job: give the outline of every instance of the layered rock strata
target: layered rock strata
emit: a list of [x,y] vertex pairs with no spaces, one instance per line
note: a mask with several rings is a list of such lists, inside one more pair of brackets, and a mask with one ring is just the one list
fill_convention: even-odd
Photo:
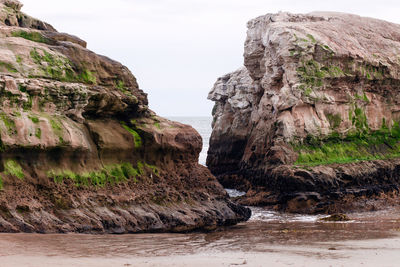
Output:
[[249,218],[249,210],[231,202],[223,188],[207,169],[197,163],[202,144],[200,135],[191,127],[159,117],[148,108],[147,96],[139,87],[135,78],[126,67],[106,57],[95,54],[86,48],[86,42],[74,36],[58,32],[50,25],[28,16],[20,11],[21,4],[14,0],[0,0],[0,132],[0,232],[39,232],[128,233],[156,231],[187,231],[197,229],[212,229],[218,226],[234,224]]
[[400,79],[400,25],[379,20],[341,13],[318,12],[307,14],[292,14],[288,13],[268,14],[249,21],[244,53],[244,67],[218,79],[209,95],[209,99],[215,102],[213,128],[206,164],[224,185],[249,191],[240,203],[258,205],[270,205],[283,210],[298,212],[330,212],[353,209],[370,209],[389,200],[394,202],[398,200],[400,142]]

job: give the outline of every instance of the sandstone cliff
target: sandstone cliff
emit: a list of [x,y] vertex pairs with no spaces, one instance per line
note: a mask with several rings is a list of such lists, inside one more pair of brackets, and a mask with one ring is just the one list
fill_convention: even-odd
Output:
[[224,185],[248,190],[247,195],[240,201],[247,204],[264,204],[291,211],[322,212],[356,208],[371,208],[375,205],[358,204],[357,200],[363,198],[383,202],[389,199],[396,201],[400,176],[399,169],[400,143],[400,86],[400,25],[375,19],[340,13],[317,12],[308,14],[292,14],[288,13],[270,14],[249,21],[244,53],[244,67],[218,79],[208,97],[215,102],[213,129],[207,161],[208,166]]
[[197,163],[203,140],[192,127],[160,118],[147,107],[147,95],[140,89],[135,78],[126,67],[106,57],[98,55],[86,49],[86,42],[74,36],[58,32],[50,25],[28,16],[20,11],[21,4],[14,0],[0,0],[0,129],[1,135],[0,150],[0,232],[81,232],[120,233],[154,231],[186,231],[196,229],[211,229],[221,225],[230,225],[249,218],[251,211],[229,201],[226,192],[206,168]]

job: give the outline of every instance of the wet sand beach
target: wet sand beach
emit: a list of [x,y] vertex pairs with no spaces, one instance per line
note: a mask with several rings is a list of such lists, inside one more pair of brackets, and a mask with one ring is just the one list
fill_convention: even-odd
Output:
[[70,234],[64,235],[0,234],[0,266],[397,266],[400,261],[400,214],[398,209],[355,214],[350,214],[351,222],[319,222],[320,216],[310,216],[282,214],[260,208],[253,208],[254,215],[249,222],[219,231],[207,233],[167,234],[109,235],[88,235]]

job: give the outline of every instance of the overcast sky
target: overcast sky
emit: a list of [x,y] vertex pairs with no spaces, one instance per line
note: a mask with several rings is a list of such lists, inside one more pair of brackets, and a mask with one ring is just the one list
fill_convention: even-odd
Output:
[[237,69],[243,64],[243,45],[246,33],[246,22],[252,18],[268,13],[283,11],[299,13],[315,11],[340,11],[378,18],[400,23],[400,5],[398,1],[363,1],[338,0],[334,1],[324,0],[312,1],[264,0],[92,0],[21,0],[24,4],[23,11],[51,24],[59,31],[76,35],[87,41],[89,49],[119,61],[128,67],[136,77],[140,86],[148,95],[151,109],[164,116],[210,116],[213,104],[205,98],[219,76]]

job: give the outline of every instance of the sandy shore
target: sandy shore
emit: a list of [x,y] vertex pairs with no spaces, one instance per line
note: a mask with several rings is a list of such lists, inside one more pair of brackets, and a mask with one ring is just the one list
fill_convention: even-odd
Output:
[[53,255],[51,251],[44,251],[43,255],[19,254],[0,257],[0,266],[43,266],[81,266],[89,267],[94,266],[98,267],[121,266],[204,266],[212,267],[210,266],[399,266],[400,258],[400,236],[393,238],[385,239],[337,242],[316,243],[311,246],[266,246],[262,252],[252,252],[230,251],[226,252],[210,251],[206,251],[189,255],[151,256],[138,256],[94,257]]
[[127,266],[195,266],[203,267],[224,266],[370,266],[400,266],[400,208],[373,212],[349,214],[352,220],[344,223],[334,223],[320,222],[317,216],[281,214],[265,210],[253,209],[254,216],[249,222],[217,231],[206,233],[166,234],[104,235],[58,234],[0,234],[0,267],[48,267],[59,266],[64,267],[77,266],[94,267]]

